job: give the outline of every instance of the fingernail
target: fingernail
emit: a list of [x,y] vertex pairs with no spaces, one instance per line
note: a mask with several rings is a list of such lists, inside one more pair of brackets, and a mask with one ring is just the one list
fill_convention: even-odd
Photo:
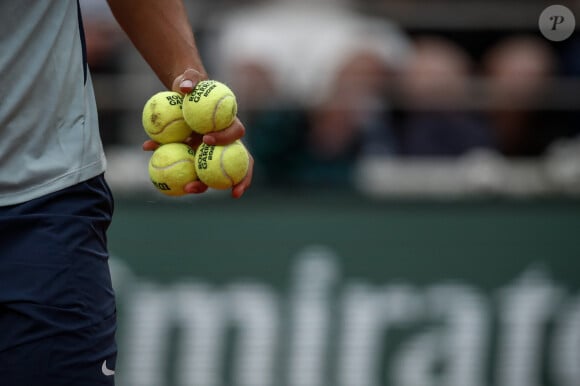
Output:
[[183,80],[180,85],[180,88],[193,88],[193,82],[190,80],[186,80],[188,79],[184,80]]

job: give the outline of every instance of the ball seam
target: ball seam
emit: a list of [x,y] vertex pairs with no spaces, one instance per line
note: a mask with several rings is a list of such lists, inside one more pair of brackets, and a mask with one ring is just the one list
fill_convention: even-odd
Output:
[[226,151],[230,148],[231,144],[224,147],[220,155],[220,168],[224,176],[228,178],[230,182],[230,186],[234,184],[234,180],[227,172],[227,171],[224,166],[224,158]]
[[217,113],[222,102],[227,98],[231,98],[233,96],[229,95],[224,95],[218,100],[214,107],[214,109],[212,115],[212,123],[213,127],[212,131],[216,131],[217,129],[216,119],[217,117]]
[[183,159],[174,162],[165,166],[158,166],[153,163],[151,164],[152,168],[153,168],[157,170],[165,170],[179,164],[184,163],[192,163],[195,167],[195,162],[191,160],[187,159]]

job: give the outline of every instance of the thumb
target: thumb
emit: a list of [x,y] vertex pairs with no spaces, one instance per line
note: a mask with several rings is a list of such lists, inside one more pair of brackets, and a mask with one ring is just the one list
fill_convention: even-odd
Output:
[[200,80],[207,79],[207,76],[203,73],[197,70],[191,68],[187,68],[182,75],[180,75],[175,78],[172,85],[172,90],[184,94],[190,93],[194,88],[195,86]]

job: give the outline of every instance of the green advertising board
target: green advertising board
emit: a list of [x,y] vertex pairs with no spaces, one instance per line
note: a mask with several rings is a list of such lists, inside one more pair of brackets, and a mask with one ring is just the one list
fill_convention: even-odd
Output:
[[118,384],[125,386],[522,386],[570,386],[580,384],[580,200],[543,200],[381,201],[354,195],[304,194],[250,194],[239,201],[220,196],[180,200],[121,197],[116,204],[116,213],[109,237],[114,278],[119,301],[119,331]]

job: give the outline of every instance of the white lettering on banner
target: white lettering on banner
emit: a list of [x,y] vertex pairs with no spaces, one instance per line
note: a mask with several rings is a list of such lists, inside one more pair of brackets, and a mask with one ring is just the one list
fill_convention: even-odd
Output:
[[290,303],[290,316],[288,371],[289,386],[325,386],[325,360],[327,356],[330,327],[330,305],[334,299],[330,293],[335,291],[333,287],[338,278],[337,266],[334,261],[335,256],[329,249],[322,247],[312,247],[305,250],[299,257],[301,263],[295,267],[293,288]]
[[224,332],[226,321],[226,310],[224,295],[221,291],[200,284],[180,283],[174,286],[173,290],[174,296],[174,312],[169,314],[169,318],[175,318],[171,321],[177,324],[181,333],[181,337],[177,346],[176,365],[176,372],[178,376],[178,386],[217,386],[222,384],[219,375],[222,370],[222,352],[225,336]]
[[539,386],[543,385],[540,372],[542,351],[548,342],[543,341],[546,326],[552,317],[561,297],[561,291],[556,287],[537,268],[529,271],[512,285],[506,288],[501,292],[499,306],[500,330],[497,370],[497,384],[509,386]]
[[237,345],[233,354],[234,358],[238,358],[235,363],[233,374],[238,386],[268,386],[276,384],[273,372],[278,344],[280,321],[280,311],[278,298],[271,289],[255,284],[240,284],[231,286],[228,290],[231,314],[231,319],[235,325],[240,325],[240,332]]
[[448,364],[448,370],[439,384],[473,386],[486,386],[484,365],[488,348],[487,344],[489,340],[489,322],[490,311],[487,299],[471,287],[459,284],[455,285],[437,285],[430,288],[427,296],[433,310],[432,314],[435,319],[441,319],[445,327],[442,333],[442,346],[443,356]]
[[[487,353],[489,336],[489,306],[484,298],[470,287],[458,284],[430,286],[423,300],[424,313],[419,320],[437,320],[442,322],[440,326],[431,328],[427,331],[404,343],[402,348],[395,358],[392,384],[403,386],[422,385],[444,385],[485,386],[485,362]],[[446,370],[439,374],[435,370],[442,365]]]
[[342,328],[339,336],[337,376],[337,383],[341,386],[359,385],[364,386],[378,386],[378,375],[386,364],[380,362],[384,341],[383,337],[386,336],[387,343],[389,338],[389,330],[415,322],[420,311],[420,299],[412,288],[397,285],[374,288],[364,283],[353,283],[345,288],[342,305]]
[[296,258],[287,293],[256,280],[236,280],[219,286],[193,279],[161,285],[133,277],[127,269],[119,269],[118,260],[113,263],[112,272],[123,272],[117,296],[125,306],[120,318],[120,351],[116,374],[119,384],[130,386],[324,386],[328,385],[349,386],[424,386],[537,386],[541,385],[572,386],[580,383],[580,295],[573,296],[549,277],[547,268],[533,266],[505,286],[490,293],[463,282],[439,282],[422,287],[401,281],[390,283],[371,283],[363,277],[345,278],[341,273],[338,256],[331,249],[321,246],[312,246],[304,249]]
[[180,338],[176,348],[176,359],[175,368],[177,384],[181,386],[213,386],[222,385],[227,329],[235,326],[239,331],[234,357],[237,361],[233,376],[238,386],[272,386],[280,314],[279,303],[272,289],[253,283],[232,285],[222,291],[197,283],[178,283],[165,289],[147,284],[136,286],[129,302],[131,308],[128,312],[130,327],[126,328],[127,344],[122,351],[126,352],[126,381],[121,383],[148,386],[165,384],[172,330],[179,329]]
[[580,384],[580,347],[580,295],[570,301],[567,305],[562,308],[563,314],[559,320],[555,330],[554,342],[551,346],[552,359],[551,363],[554,377],[557,385],[568,386],[576,386]]

